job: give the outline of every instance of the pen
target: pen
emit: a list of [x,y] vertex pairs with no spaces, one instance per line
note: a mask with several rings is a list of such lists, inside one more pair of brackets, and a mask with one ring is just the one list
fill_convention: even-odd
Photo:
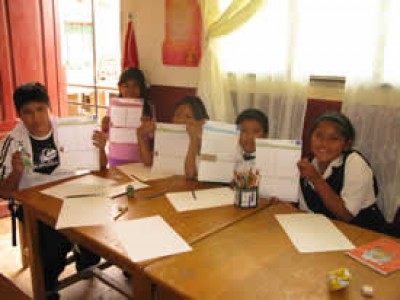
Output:
[[98,194],[96,193],[91,193],[89,194],[84,194],[68,195],[64,197],[67,198],[76,198],[87,197],[91,197],[98,196]]
[[164,191],[157,192],[153,194],[150,194],[144,197],[149,199],[151,198],[154,198],[164,194],[165,192],[166,194],[166,190],[162,190]]
[[190,191],[192,192],[193,200],[197,200],[197,198],[194,190]]
[[114,218],[114,221],[118,220],[121,216],[122,216],[128,211],[128,207],[126,207],[118,213]]

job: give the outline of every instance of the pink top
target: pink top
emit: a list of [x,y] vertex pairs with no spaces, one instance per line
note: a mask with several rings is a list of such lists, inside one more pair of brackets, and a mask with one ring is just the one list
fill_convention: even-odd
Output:
[[142,162],[141,158],[138,144],[111,143],[109,143],[109,148],[108,159],[109,165],[110,167],[126,163],[133,162]]

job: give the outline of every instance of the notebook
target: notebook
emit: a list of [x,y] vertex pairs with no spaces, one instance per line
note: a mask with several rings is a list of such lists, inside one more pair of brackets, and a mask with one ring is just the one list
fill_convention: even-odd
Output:
[[399,269],[400,267],[400,244],[393,241],[387,238],[381,238],[356,248],[350,251],[346,252],[349,256],[366,265],[378,272],[384,275],[386,275]]

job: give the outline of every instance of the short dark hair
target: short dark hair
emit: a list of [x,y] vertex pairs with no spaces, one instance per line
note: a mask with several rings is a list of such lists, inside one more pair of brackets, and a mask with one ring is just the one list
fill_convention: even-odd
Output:
[[185,105],[189,105],[191,108],[193,115],[196,120],[209,119],[209,114],[208,116],[207,110],[203,102],[199,97],[195,96],[188,96],[184,97],[176,103],[174,111],[176,111],[180,106]]
[[126,83],[131,80],[132,80],[136,81],[139,86],[140,90],[140,97],[142,98],[146,98],[146,90],[147,92],[146,86],[146,82],[145,77],[143,71],[135,67],[129,67],[127,68],[121,72],[119,79],[118,84],[119,85]]
[[260,124],[263,129],[264,134],[268,134],[269,132],[269,123],[268,118],[266,114],[260,110],[252,108],[250,108],[241,112],[237,117],[235,123],[240,126],[241,123],[246,120],[253,120]]
[[350,141],[354,141],[356,136],[354,127],[348,117],[341,113],[336,111],[327,111],[318,116],[313,122],[313,123],[311,127],[310,135],[312,135],[315,130],[319,125],[320,123],[325,121],[333,123],[345,140],[346,142]]
[[45,86],[38,82],[28,82],[18,86],[14,92],[13,96],[15,108],[19,114],[24,105],[31,102],[39,102],[44,103],[50,107],[50,102],[47,90]]

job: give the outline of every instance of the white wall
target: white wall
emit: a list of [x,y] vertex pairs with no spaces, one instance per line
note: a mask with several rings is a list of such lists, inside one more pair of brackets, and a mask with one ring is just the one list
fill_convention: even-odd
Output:
[[128,21],[128,14],[132,13],[139,55],[140,67],[145,73],[146,77],[151,84],[171,86],[192,87],[196,87],[198,79],[198,67],[178,67],[163,65],[162,60],[162,45],[164,37],[165,7],[165,0],[121,0],[122,20],[122,30],[123,38],[125,33],[126,25]]

